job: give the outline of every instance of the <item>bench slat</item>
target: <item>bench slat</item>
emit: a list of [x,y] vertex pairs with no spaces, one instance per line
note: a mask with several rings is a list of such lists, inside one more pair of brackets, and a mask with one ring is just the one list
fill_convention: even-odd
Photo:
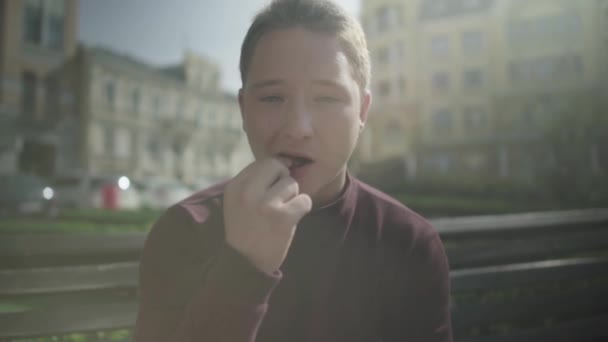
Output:
[[515,341],[520,342],[559,342],[582,341],[603,341],[608,340],[608,315],[584,318],[568,322],[564,322],[558,325],[539,328],[505,335],[487,336],[471,337],[458,340],[462,342],[511,342]]
[[455,306],[452,310],[454,333],[458,334],[470,327],[477,326],[485,326],[498,323],[517,321],[526,322],[536,319],[540,320],[557,316],[572,315],[579,317],[595,316],[599,314],[608,313],[608,289],[596,288],[544,295],[540,294],[532,296],[513,299],[498,303],[481,303],[463,304]]
[[70,266],[28,269],[6,270],[0,270],[0,295],[6,296],[13,295],[57,293],[62,292],[73,292],[122,288],[136,288],[138,283],[138,262],[133,262],[118,263],[101,265]]
[[446,249],[451,269],[465,268],[514,263],[538,260],[554,259],[578,253],[586,253],[604,250],[608,250],[608,230],[604,231],[562,234],[539,238],[529,238],[513,240],[496,239],[480,241],[463,242],[453,246],[448,244]]
[[536,262],[484,267],[450,271],[451,285],[452,292],[473,291],[479,290],[500,289],[519,285],[535,283],[549,283],[566,279],[578,279],[595,275],[605,275],[608,268],[608,257],[601,258],[585,258],[552,260]]
[[533,231],[555,230],[561,227],[562,228],[600,225],[608,222],[608,209],[601,208],[599,209],[591,209],[522,213],[465,217],[445,218],[441,218],[430,220],[433,225],[444,238],[455,238],[476,237],[490,235],[510,234],[514,233],[521,234]]

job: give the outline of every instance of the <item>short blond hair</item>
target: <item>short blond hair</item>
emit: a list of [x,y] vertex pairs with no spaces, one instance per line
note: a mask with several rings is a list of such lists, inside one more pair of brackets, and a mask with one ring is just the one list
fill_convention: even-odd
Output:
[[257,14],[248,30],[241,47],[240,66],[241,79],[244,87],[246,81],[251,61],[258,41],[265,34],[273,31],[297,27],[303,28],[311,31],[331,34],[337,36],[352,68],[353,75],[363,90],[368,88],[371,76],[371,65],[365,35],[359,21],[340,6],[331,0],[274,0]]

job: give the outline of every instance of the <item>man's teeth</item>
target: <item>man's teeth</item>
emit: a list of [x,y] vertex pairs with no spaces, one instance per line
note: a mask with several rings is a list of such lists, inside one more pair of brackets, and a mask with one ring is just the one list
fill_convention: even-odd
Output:
[[283,157],[287,157],[291,162],[290,168],[293,168],[302,166],[312,161],[308,159],[303,157],[289,156],[284,155],[286,156]]

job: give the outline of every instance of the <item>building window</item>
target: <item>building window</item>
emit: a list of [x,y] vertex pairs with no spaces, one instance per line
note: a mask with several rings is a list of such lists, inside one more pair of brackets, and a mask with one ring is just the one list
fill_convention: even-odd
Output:
[[384,32],[396,27],[403,25],[404,20],[402,12],[400,6],[392,5],[383,5],[377,9],[376,14],[377,32]]
[[152,160],[158,161],[161,159],[160,156],[160,146],[157,140],[150,138],[148,141],[147,147],[148,153]]
[[105,126],[103,130],[104,150],[105,154],[110,155],[114,155],[115,153],[115,134],[113,128],[110,126]]
[[134,88],[132,91],[131,96],[131,103],[132,111],[136,113],[139,112],[141,103],[141,94],[139,89],[138,88]]
[[41,45],[42,41],[42,33],[43,11],[42,0],[28,0],[25,2],[24,17],[24,26],[23,30],[24,34],[24,39],[26,42],[38,45]]
[[564,55],[562,56],[554,56],[514,61],[510,63],[509,68],[510,79],[514,83],[537,82],[548,82],[568,80],[581,78],[584,71],[584,67],[582,57],[578,55]]
[[116,103],[115,84],[111,81],[107,81],[106,85],[105,83],[104,93],[106,104],[107,104],[111,107],[114,108]]
[[208,122],[212,125],[216,125],[217,123],[217,113],[216,115],[215,111],[210,111],[209,114],[208,118]]
[[430,47],[430,53],[433,58],[445,58],[449,56],[450,48],[449,37],[445,35],[439,35],[431,38]]
[[515,44],[534,44],[546,42],[556,43],[575,42],[579,39],[582,32],[582,22],[579,12],[574,12],[565,11],[558,14],[530,19],[516,19],[510,22],[507,32],[510,43]]
[[482,108],[474,106],[475,107],[468,107],[464,109],[464,123],[467,130],[474,130],[482,128],[486,126],[486,114]]
[[470,31],[465,31],[462,36],[462,45],[463,51],[465,55],[473,55],[480,54],[483,50],[483,46],[484,42],[483,38],[483,34],[481,31],[474,30]]
[[382,47],[377,50],[376,59],[378,65],[387,65],[389,62],[389,51],[387,47]]
[[46,29],[47,37],[47,44],[49,48],[56,49],[60,49],[63,47],[65,12],[65,0],[45,0],[45,4],[47,5],[47,31]]
[[59,81],[57,77],[49,76],[45,82],[45,98],[47,115],[52,118],[57,119],[61,117],[61,109],[59,104],[62,92],[61,86]]
[[21,103],[22,113],[25,117],[30,119],[35,117],[35,113],[37,96],[37,86],[38,81],[36,75],[30,72],[25,72],[22,76],[22,88]]
[[523,109],[521,113],[521,120],[523,125],[528,127],[535,126],[537,122],[537,118],[538,114],[535,106],[531,105],[526,105]]
[[435,133],[440,134],[444,134],[449,133],[452,129],[453,124],[453,120],[452,113],[447,109],[443,109],[436,111],[433,115],[433,129]]
[[441,154],[436,154],[432,160],[432,162],[437,171],[442,172],[440,173],[445,173],[449,172],[452,167],[452,158],[448,155],[444,153],[439,153]]
[[185,118],[184,109],[184,105],[182,100],[177,100],[176,111],[176,118],[179,119],[183,119]]
[[390,7],[385,5],[385,6],[378,8],[376,16],[377,20],[377,24],[378,32],[383,32],[389,29],[390,25]]
[[405,75],[400,75],[398,79],[398,80],[399,89],[401,96],[404,96],[406,94],[407,88],[407,79]]
[[441,72],[437,72],[433,73],[432,78],[432,85],[433,91],[442,93],[448,91],[450,87],[450,78],[448,72],[440,71]]
[[115,144],[116,152],[116,157],[127,158],[131,155],[131,136],[129,130],[124,128],[120,128],[116,133],[116,146]]
[[482,70],[478,68],[469,69],[464,71],[463,78],[463,84],[466,89],[478,89],[482,87],[484,82],[484,75]]
[[203,110],[199,110],[196,114],[196,126],[199,127],[203,127],[204,125],[204,115],[202,111]]
[[401,126],[398,120],[394,119],[386,123],[385,128],[385,142],[389,145],[397,145],[403,143],[403,138]]
[[161,102],[160,95],[159,97],[158,95],[154,97],[153,104],[153,116],[156,118],[160,118],[161,116]]
[[405,43],[402,41],[397,41],[391,46],[390,57],[390,61],[391,65],[396,66],[400,66],[404,63],[405,53]]
[[390,82],[386,81],[382,81],[378,83],[378,93],[379,93],[381,97],[385,98],[389,96],[390,96],[391,89]]
[[24,41],[29,43],[46,47],[53,49],[61,49],[63,45],[64,37],[65,7],[65,0],[28,0],[25,2],[23,23]]

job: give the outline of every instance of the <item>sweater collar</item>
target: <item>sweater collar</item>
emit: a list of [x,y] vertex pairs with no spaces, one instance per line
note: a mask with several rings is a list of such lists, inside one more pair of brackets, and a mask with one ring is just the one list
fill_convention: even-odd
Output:
[[306,225],[310,224],[317,225],[318,220],[323,220],[324,224],[321,226],[327,226],[327,223],[332,222],[331,226],[331,230],[335,230],[340,235],[345,236],[352,220],[355,211],[358,188],[359,188],[357,179],[351,176],[347,170],[345,184],[341,193],[336,199],[329,203],[320,207],[315,208],[307,215],[303,219],[302,223]]

